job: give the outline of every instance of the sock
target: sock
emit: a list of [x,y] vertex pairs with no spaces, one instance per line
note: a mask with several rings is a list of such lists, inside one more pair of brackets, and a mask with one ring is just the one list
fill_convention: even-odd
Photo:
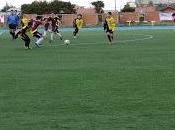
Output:
[[11,32],[9,33],[13,36],[14,35],[13,32]]
[[62,41],[62,35],[60,33],[56,33],[60,38]]
[[43,37],[45,37],[47,35],[47,31],[44,31]]
[[51,41],[53,41],[53,38],[54,34],[52,32],[51,34]]
[[112,42],[111,37],[110,35],[107,35],[109,42]]
[[38,39],[36,43],[37,44],[39,45],[43,40],[45,38],[42,37]]
[[60,37],[61,37],[63,36],[59,33],[55,33]]
[[112,34],[111,37],[112,41],[114,38]]
[[73,33],[73,34],[76,38],[77,33],[75,30]]

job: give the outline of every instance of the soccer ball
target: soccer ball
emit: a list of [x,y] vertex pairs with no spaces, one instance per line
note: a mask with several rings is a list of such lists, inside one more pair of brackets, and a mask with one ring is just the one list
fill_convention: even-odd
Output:
[[64,43],[66,45],[70,45],[71,41],[70,43],[70,40],[65,40]]

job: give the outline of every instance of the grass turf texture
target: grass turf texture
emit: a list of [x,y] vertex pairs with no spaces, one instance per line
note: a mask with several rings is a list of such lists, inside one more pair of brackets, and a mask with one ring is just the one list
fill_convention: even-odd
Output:
[[[19,40],[15,41],[9,40],[7,34],[2,34],[0,38],[0,129],[3,130],[174,130],[175,126],[175,86],[175,57],[174,31],[168,30],[144,30],[142,31],[120,31],[118,34],[118,43],[111,46],[105,44],[106,40],[103,32],[98,32],[94,31],[81,33],[81,37],[73,42],[76,46],[65,47],[60,45],[51,47],[47,41],[43,42],[46,46],[38,49],[34,48],[31,50],[23,50],[23,41]],[[138,39],[144,38],[148,34],[153,35],[153,39],[133,41],[134,42],[122,42],[123,40]],[[65,37],[70,37],[72,33],[64,33]],[[62,43],[58,40],[52,45],[58,45]],[[88,45],[82,43],[97,43]]]

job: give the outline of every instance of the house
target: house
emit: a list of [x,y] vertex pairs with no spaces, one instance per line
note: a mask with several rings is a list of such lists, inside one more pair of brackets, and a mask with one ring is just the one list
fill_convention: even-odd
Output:
[[161,4],[168,4],[166,3],[171,4],[175,3],[175,0],[136,0],[134,1],[138,4],[142,4],[145,5],[149,4],[150,1],[152,1],[154,5]]
[[160,11],[159,15],[160,19],[160,21],[169,22],[173,22],[173,14],[175,14],[175,7],[170,5],[167,6],[159,10]]
[[76,10],[77,14],[83,14],[81,15],[86,14],[92,14],[90,15],[95,14],[96,14],[96,12],[95,8],[90,8],[80,7]]
[[78,13],[76,14],[82,14],[83,16],[84,24],[86,25],[90,24],[88,25],[94,25],[98,23],[97,14],[95,8],[89,8],[82,7],[78,8],[76,12]]
[[175,7],[170,5],[167,5],[167,6],[160,9],[159,10],[160,12],[169,13],[174,13],[175,11]]

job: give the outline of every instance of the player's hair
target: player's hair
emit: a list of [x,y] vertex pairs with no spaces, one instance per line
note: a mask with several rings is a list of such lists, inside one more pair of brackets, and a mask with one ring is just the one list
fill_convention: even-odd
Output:
[[42,16],[36,16],[36,20],[41,20],[42,18]]
[[112,15],[112,12],[108,12],[109,15]]
[[62,19],[63,16],[62,15],[58,15],[56,16],[60,19]]
[[77,16],[80,16],[82,18],[83,17],[82,14],[78,14]]
[[56,15],[55,18],[57,21],[59,19]]

